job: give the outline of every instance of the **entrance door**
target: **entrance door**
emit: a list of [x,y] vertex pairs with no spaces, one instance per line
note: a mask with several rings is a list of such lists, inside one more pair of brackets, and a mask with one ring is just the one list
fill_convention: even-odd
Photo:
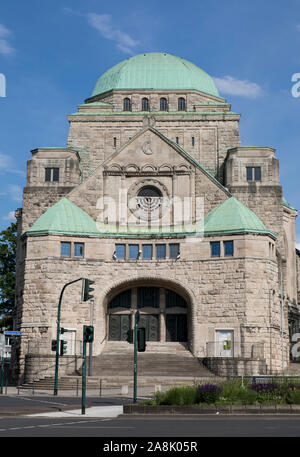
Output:
[[127,339],[127,331],[131,328],[131,324],[130,319],[131,318],[130,314],[113,314],[109,315],[109,340],[114,341],[126,341]]
[[219,330],[221,331],[216,331],[216,356],[219,357],[232,357],[233,355],[233,331],[223,330]]
[[173,342],[187,342],[187,314],[166,314],[166,341]]
[[159,315],[157,314],[141,314],[140,317],[139,323],[139,327],[144,327],[146,332],[146,341],[159,341]]

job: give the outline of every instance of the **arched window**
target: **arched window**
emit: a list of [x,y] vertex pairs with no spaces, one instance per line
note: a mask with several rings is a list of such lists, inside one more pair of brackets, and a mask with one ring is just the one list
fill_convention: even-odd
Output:
[[145,97],[142,100],[142,111],[149,111],[149,99]]
[[129,98],[125,98],[123,102],[123,110],[126,111],[131,111],[131,100]]
[[150,198],[155,197],[162,197],[162,194],[160,190],[153,186],[144,186],[139,190],[138,195],[140,197]]
[[186,106],[185,99],[182,97],[181,96],[178,100],[178,111],[184,111],[186,110]]
[[163,97],[163,98],[160,99],[160,111],[167,111],[168,109],[167,99]]

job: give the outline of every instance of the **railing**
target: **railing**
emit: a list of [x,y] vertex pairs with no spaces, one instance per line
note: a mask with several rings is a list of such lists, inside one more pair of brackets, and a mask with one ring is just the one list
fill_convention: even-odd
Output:
[[247,343],[233,340],[224,340],[226,341],[212,342],[206,342],[206,357],[233,357],[235,358],[240,357],[245,358],[264,359],[264,343],[256,342],[258,343],[248,342]]

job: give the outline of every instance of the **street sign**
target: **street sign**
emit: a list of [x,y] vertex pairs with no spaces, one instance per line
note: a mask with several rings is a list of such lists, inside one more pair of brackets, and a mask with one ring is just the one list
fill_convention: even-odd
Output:
[[22,335],[22,332],[20,331],[4,331],[4,335],[11,336],[18,336]]

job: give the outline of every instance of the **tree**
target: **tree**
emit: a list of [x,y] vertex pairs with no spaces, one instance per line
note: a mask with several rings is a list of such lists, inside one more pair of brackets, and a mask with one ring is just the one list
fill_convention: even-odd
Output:
[[8,228],[0,232],[0,315],[11,315],[14,307],[15,293],[16,267],[16,257],[17,235],[17,223],[13,222]]

